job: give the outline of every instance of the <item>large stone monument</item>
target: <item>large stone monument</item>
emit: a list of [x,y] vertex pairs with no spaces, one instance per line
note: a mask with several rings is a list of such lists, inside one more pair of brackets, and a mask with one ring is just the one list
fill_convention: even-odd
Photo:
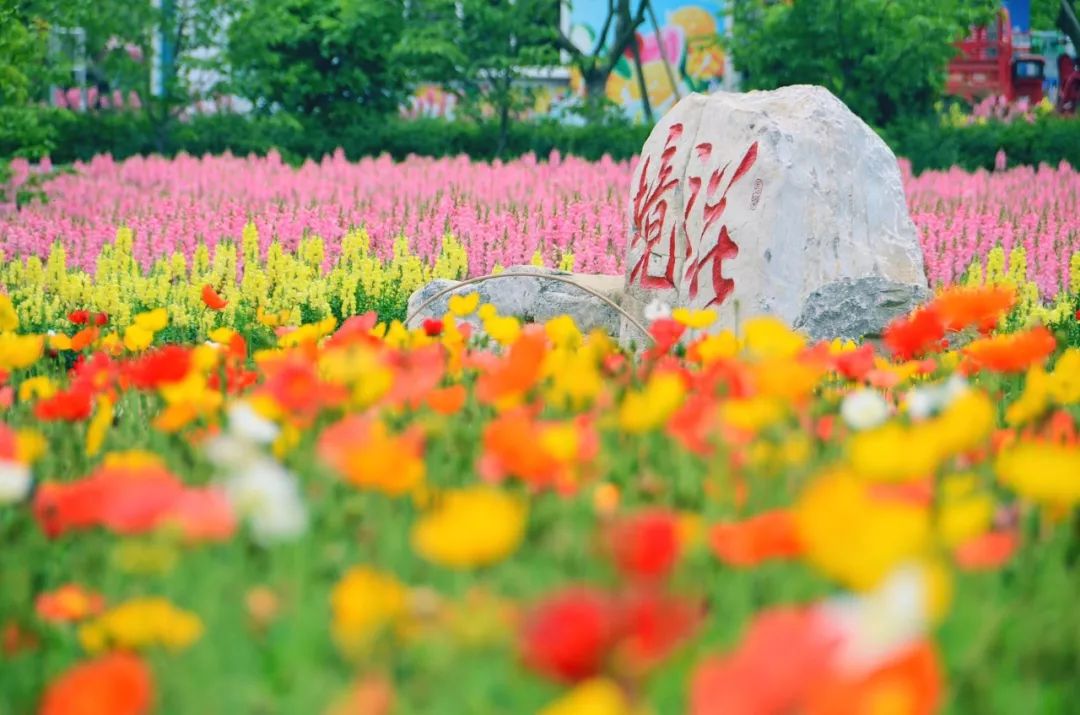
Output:
[[[692,94],[667,113],[650,134],[634,172],[629,194],[630,229],[623,306],[641,318],[650,301],[715,310],[720,317],[712,329],[737,328],[747,317],[764,314],[776,316],[816,338],[876,335],[886,322],[924,300],[928,293],[921,249],[907,207],[896,157],[873,131],[824,87],[792,86],[769,92]],[[624,319],[620,334],[624,340],[639,338]]]

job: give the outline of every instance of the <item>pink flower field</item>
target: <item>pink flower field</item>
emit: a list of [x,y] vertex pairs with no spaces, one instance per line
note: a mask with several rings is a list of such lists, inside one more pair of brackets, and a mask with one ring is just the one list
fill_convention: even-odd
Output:
[[[212,246],[223,240],[238,240],[247,221],[256,224],[264,252],[273,239],[292,250],[306,234],[324,238],[328,266],[336,257],[341,237],[352,228],[365,228],[375,254],[390,257],[396,237],[405,237],[414,252],[430,261],[439,253],[443,237],[451,233],[466,247],[470,274],[484,274],[496,267],[528,262],[538,250],[549,265],[568,252],[573,254],[575,271],[616,274],[623,270],[626,234],[625,203],[632,162],[591,162],[553,155],[544,161],[529,157],[509,162],[477,163],[464,158],[438,159],[414,158],[397,164],[385,157],[350,163],[340,154],[293,169],[273,153],[267,157],[135,158],[118,163],[106,155],[45,180],[42,187],[49,201],[0,212],[0,247],[6,257],[45,256],[55,241],[66,246],[69,266],[93,270],[101,246],[112,240],[119,225],[129,225],[135,236],[134,256],[145,266],[178,250],[189,257],[201,240]],[[914,178],[905,164],[904,175],[913,218],[919,229],[931,283],[942,284],[957,280],[972,263],[1000,244],[1007,254],[1017,245],[1026,248],[1029,279],[1037,283],[1045,300],[1054,297],[1069,280],[1069,257],[1080,248],[1080,173],[1063,163],[1060,167],[1020,168],[997,173],[928,172]],[[36,168],[16,164],[16,181],[25,180]]]

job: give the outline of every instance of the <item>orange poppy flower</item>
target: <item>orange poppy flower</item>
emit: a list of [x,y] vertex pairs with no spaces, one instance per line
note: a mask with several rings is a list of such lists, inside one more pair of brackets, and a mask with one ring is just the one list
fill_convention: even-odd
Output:
[[443,415],[451,415],[460,411],[464,404],[467,396],[466,388],[460,384],[434,390],[427,394],[426,404],[434,411]]
[[969,287],[954,286],[943,291],[931,302],[947,330],[960,331],[972,326],[981,332],[987,332],[993,329],[1001,318],[1014,306],[1016,298],[1015,291],[1009,288],[997,286]]
[[723,562],[730,566],[743,567],[756,565],[771,559],[790,559],[799,557],[803,551],[790,513],[786,510],[775,510],[765,512],[740,522],[715,524],[709,531],[709,542],[714,554]]
[[96,327],[89,327],[77,332],[71,339],[71,349],[76,352],[80,352],[86,348],[92,346],[98,339],[100,335],[100,330]]
[[930,715],[937,712],[942,698],[944,684],[940,660],[932,643],[923,640],[888,662],[865,675],[845,676],[836,673],[815,683],[801,711],[807,715],[860,715],[871,712],[878,712],[882,702],[901,704],[904,715]]
[[384,423],[363,415],[354,415],[343,419],[325,430],[320,437],[317,446],[318,456],[354,486],[381,491],[394,497],[408,493],[422,484],[426,470],[423,458],[424,440],[422,431],[416,426],[401,434],[391,434]]
[[97,715],[105,713],[112,715],[141,715],[150,711],[154,686],[150,670],[142,660],[133,654],[118,652],[108,654],[94,660],[78,664],[61,675],[49,685],[44,695],[39,715]]
[[39,617],[46,621],[57,623],[78,621],[100,613],[104,610],[105,603],[104,599],[100,594],[87,590],[76,584],[67,584],[53,591],[40,594],[35,601],[35,608]]
[[990,531],[958,546],[954,551],[954,559],[959,567],[967,571],[992,570],[999,568],[1007,563],[1015,553],[1019,546],[1020,539],[1017,533],[1013,531]]
[[219,295],[210,284],[205,284],[202,289],[201,296],[203,303],[210,309],[216,311],[223,310],[229,303]]
[[543,360],[546,350],[546,334],[542,331],[524,330],[510,348],[505,357],[495,363],[479,377],[476,390],[477,397],[483,404],[493,404],[505,401],[516,401],[535,385],[541,374]]
[[1042,363],[1053,353],[1057,346],[1056,337],[1046,328],[1041,326],[1022,332],[994,336],[974,341],[963,350],[973,368],[996,372],[1015,373],[1026,371],[1031,366]]

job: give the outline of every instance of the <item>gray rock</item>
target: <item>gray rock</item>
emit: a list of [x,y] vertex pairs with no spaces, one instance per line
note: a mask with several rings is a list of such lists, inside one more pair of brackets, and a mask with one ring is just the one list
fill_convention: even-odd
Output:
[[771,315],[793,326],[811,295],[837,281],[879,277],[889,284],[903,284],[913,296],[928,285],[917,231],[910,218],[897,159],[883,140],[837,98],[822,87],[792,86],[766,92],[690,94],[663,116],[647,139],[629,185],[626,277],[627,309],[640,319],[646,306],[655,299],[672,306],[714,309],[718,318],[708,331],[735,330],[753,316]]
[[815,340],[875,338],[880,336],[885,326],[894,319],[909,312],[930,298],[931,293],[927,288],[913,283],[903,283],[876,276],[849,278],[829,283],[812,292],[806,300],[793,326]]
[[[618,311],[585,289],[592,289],[619,305],[622,301],[623,281],[621,276],[575,274],[557,270],[526,265],[508,267],[502,276],[478,284],[462,285],[460,281],[440,279],[427,284],[410,295],[407,309],[410,320],[409,327],[417,327],[424,319],[439,318],[447,313],[450,296],[478,292],[482,303],[490,303],[503,315],[512,315],[529,322],[542,322],[565,314],[573,318],[579,329],[586,332],[598,327],[617,336],[621,317]],[[461,287],[438,298],[420,310],[422,305],[442,291],[457,285]],[[573,281],[573,285],[560,280],[526,277],[519,274],[550,276]],[[479,325],[476,315],[468,317],[469,322]]]

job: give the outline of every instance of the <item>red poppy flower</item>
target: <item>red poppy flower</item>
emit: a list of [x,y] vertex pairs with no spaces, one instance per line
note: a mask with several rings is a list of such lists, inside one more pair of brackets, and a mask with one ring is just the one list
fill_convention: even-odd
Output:
[[90,314],[87,310],[83,310],[75,310],[68,314],[68,321],[75,325],[86,325],[90,320]]
[[873,370],[875,354],[873,344],[866,343],[854,350],[841,353],[831,358],[836,371],[849,380],[862,381]]
[[889,324],[884,331],[883,340],[895,357],[902,360],[909,360],[919,356],[926,352],[937,349],[945,335],[945,325],[934,306],[931,305],[917,310],[908,316],[898,318]]
[[151,350],[127,364],[125,373],[135,387],[145,390],[152,390],[166,384],[178,382],[186,377],[191,367],[191,350],[178,345],[168,345],[163,347]]
[[652,667],[669,655],[674,649],[694,633],[702,621],[704,612],[699,602],[665,595],[654,589],[633,589],[621,599],[618,605],[618,617],[619,637],[616,652],[624,665],[638,672]]
[[58,392],[49,398],[38,401],[35,406],[35,416],[41,421],[81,421],[89,418],[93,409],[93,394],[88,390],[72,386],[70,390]]
[[790,513],[786,510],[772,510],[739,522],[715,524],[710,531],[709,542],[715,555],[727,565],[740,567],[753,566],[772,559],[790,559],[799,557],[803,551]]
[[217,311],[223,310],[228,304],[214,289],[210,284],[205,284],[202,289],[201,296],[203,302],[209,309]]
[[649,332],[654,342],[646,354],[650,360],[666,354],[679,342],[686,330],[686,326],[670,318],[662,318],[653,322],[649,327]]
[[35,496],[33,508],[34,515],[43,531],[50,537],[56,537],[70,530],[80,530],[101,526],[119,534],[140,534],[156,528],[173,509],[183,495],[184,487],[178,478],[159,465],[151,465],[138,468],[103,466],[88,476],[72,482],[63,483],[47,482],[41,485]]
[[152,703],[154,686],[150,670],[140,658],[132,654],[117,651],[76,665],[61,675],[49,685],[44,695],[39,715],[140,715],[149,712]]
[[621,520],[611,528],[610,538],[615,564],[625,576],[638,579],[661,579],[669,574],[679,555],[679,544],[676,515],[668,511],[657,509],[642,512]]
[[106,325],[109,321],[109,315],[103,312],[98,312],[93,315],[93,320],[94,324],[98,327],[102,327]]
[[443,331],[444,327],[442,320],[432,319],[423,320],[422,327],[425,334],[430,337],[440,336]]
[[573,587],[547,597],[527,615],[521,635],[520,647],[525,664],[537,673],[564,682],[575,682],[594,676],[602,670],[604,659],[614,639],[616,624],[611,601],[606,594],[583,587]]

